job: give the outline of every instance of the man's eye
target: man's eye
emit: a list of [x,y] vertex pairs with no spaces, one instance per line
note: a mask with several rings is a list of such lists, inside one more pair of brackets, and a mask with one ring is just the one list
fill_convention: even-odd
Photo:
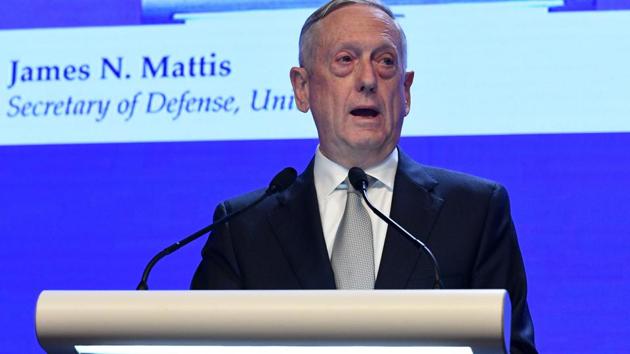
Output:
[[395,63],[394,59],[389,57],[386,57],[381,60],[381,61],[384,65],[391,66],[395,65]]
[[351,56],[347,55],[345,55],[338,58],[338,61],[342,63],[350,63],[352,60]]

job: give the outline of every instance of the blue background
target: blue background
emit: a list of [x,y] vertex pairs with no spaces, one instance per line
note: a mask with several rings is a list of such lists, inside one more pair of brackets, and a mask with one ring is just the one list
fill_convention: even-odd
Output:
[[[34,306],[39,292],[46,289],[134,289],[146,262],[161,248],[209,223],[214,206],[221,200],[266,185],[271,177],[286,165],[302,170],[313,156],[316,140],[282,140],[278,141],[193,142],[14,146],[0,146],[0,231],[3,242],[0,252],[0,267],[3,277],[0,288],[0,353],[41,352],[34,334]],[[628,238],[630,234],[630,133],[607,134],[512,135],[453,137],[404,137],[400,145],[407,153],[424,164],[437,165],[497,180],[508,188],[529,280],[529,299],[539,348],[542,353],[615,353],[630,352],[626,338],[630,331],[630,311],[625,304],[630,288],[625,264],[630,258]],[[0,5],[1,28],[138,24],[143,23],[139,1],[66,1],[61,8],[58,2],[9,0]],[[186,289],[200,257],[201,239],[157,265],[150,281],[151,289]],[[25,16],[7,16],[11,11]]]
[[[0,251],[4,278],[0,298],[2,309],[0,347],[5,353],[37,351],[33,324],[34,306],[38,293],[45,289],[133,289],[146,262],[159,249],[209,223],[214,205],[224,198],[266,185],[271,177],[284,166],[305,167],[317,146],[315,140],[287,140],[282,141],[214,142],[38,146],[0,147],[0,175],[2,215],[0,222],[4,243]],[[476,174],[502,182],[509,190],[529,281],[529,298],[540,350],[551,353],[622,353],[630,349],[625,337],[630,331],[628,308],[625,304],[629,288],[625,265],[630,255],[627,238],[630,233],[630,221],[628,217],[630,162],[630,134],[580,134],[576,135],[543,135],[404,138],[400,146],[419,161]],[[157,264],[151,279],[151,289],[185,289],[199,260],[202,240]]]

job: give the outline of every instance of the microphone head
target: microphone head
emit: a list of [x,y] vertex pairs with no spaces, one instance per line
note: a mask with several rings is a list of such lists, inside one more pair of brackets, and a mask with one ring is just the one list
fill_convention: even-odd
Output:
[[360,191],[367,189],[368,185],[368,178],[365,172],[361,168],[357,167],[353,167],[349,170],[348,177],[349,181],[355,189],[355,190]]
[[281,171],[274,177],[270,183],[266,193],[269,194],[280,192],[286,189],[296,180],[297,176],[297,171],[291,167],[287,167]]

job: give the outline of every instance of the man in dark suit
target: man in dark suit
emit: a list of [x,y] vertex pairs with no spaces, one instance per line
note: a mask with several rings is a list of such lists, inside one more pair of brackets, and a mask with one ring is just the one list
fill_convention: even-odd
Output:
[[[379,208],[428,245],[439,261],[445,289],[493,288],[507,289],[512,303],[512,326],[511,347],[512,353],[535,353],[532,324],[526,300],[526,278],[505,189],[496,183],[450,171],[419,165],[397,147],[404,117],[409,113],[413,72],[406,72],[406,46],[404,33],[389,9],[375,1],[335,0],[323,6],[307,19],[300,37],[300,67],[292,68],[290,75],[298,108],[304,112],[311,111],[317,127],[320,143],[313,160],[292,186],[283,192],[266,200],[245,214],[224,225],[211,236],[203,251],[203,257],[192,282],[192,289],[327,289],[344,288],[419,289],[432,288],[433,270],[431,261],[413,242],[391,229],[374,215],[367,212],[345,179],[350,168],[356,166],[365,169],[372,180],[368,195]],[[258,191],[224,202],[216,209],[215,218],[219,218],[250,203],[263,192]]]

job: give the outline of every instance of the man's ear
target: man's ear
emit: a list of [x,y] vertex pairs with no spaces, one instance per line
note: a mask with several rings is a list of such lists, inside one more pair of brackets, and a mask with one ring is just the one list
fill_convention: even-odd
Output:
[[309,111],[309,88],[308,73],[306,69],[301,67],[293,67],[290,71],[290,78],[294,93],[294,97],[298,108],[301,112],[305,113]]
[[414,77],[414,73],[415,72],[411,71],[410,72],[406,72],[404,75],[404,83],[405,107],[405,116],[409,115],[410,110],[411,100],[411,94],[410,89],[412,85]]

